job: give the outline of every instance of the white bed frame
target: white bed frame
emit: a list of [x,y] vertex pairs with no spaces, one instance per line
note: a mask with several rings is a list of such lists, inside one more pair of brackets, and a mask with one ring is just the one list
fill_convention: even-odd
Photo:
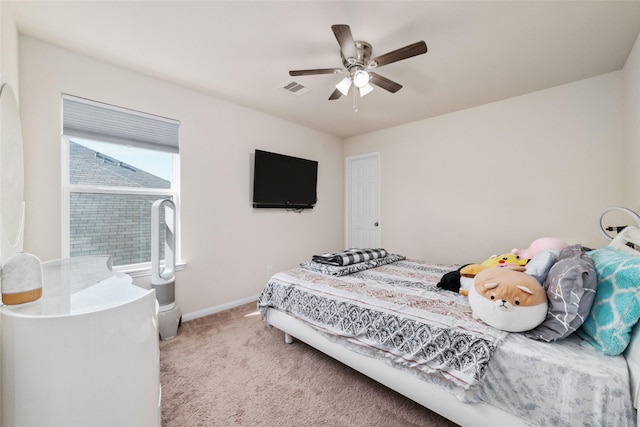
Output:
[[322,352],[431,410],[462,426],[475,426],[482,427],[487,425],[489,419],[492,425],[516,427],[528,425],[521,420],[491,405],[482,403],[468,404],[459,401],[455,396],[435,385],[421,380],[405,372],[392,367],[381,360],[351,351],[344,347],[329,340],[305,323],[279,311],[269,308],[266,317],[267,323],[285,332],[285,342],[292,343],[294,337],[306,343]]
[[[266,313],[267,323],[285,332],[285,342],[289,344],[293,342],[294,337],[384,385],[448,419],[462,426],[486,427],[488,420],[492,425],[525,426],[530,425],[513,415],[487,403],[463,403],[452,394],[433,384],[424,381],[406,372],[397,369],[378,359],[354,352],[328,339],[306,323],[279,311],[269,308]],[[634,407],[638,409],[638,400],[640,393],[640,328],[634,328],[631,342],[625,353],[630,375],[631,391]],[[611,242],[609,246],[640,257],[640,251],[627,246],[627,242],[635,244],[640,248],[640,229],[633,227],[627,227]],[[635,423],[640,427],[640,415]]]

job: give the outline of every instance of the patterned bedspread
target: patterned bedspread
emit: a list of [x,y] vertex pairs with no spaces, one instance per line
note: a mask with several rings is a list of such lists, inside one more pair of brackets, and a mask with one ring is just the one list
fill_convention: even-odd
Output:
[[533,425],[634,426],[636,414],[631,401],[628,370],[624,356],[605,356],[588,347],[583,347],[576,336],[553,343],[535,341],[520,334],[507,334],[473,319],[467,298],[435,286],[443,274],[456,266],[432,265],[422,261],[404,260],[338,277],[334,271],[322,272],[299,268],[277,274],[270,279],[259,298],[258,306],[264,317],[268,307],[273,307],[312,325],[326,336],[351,349],[374,357],[383,358],[391,365],[436,384],[456,395],[463,403],[485,402],[511,413]]
[[264,289],[257,304],[264,315],[267,307],[273,307],[306,322],[331,335],[347,337],[352,345],[363,349],[375,349],[396,365],[417,369],[426,374],[436,374],[465,389],[477,384],[483,376],[490,359],[507,333],[490,327],[472,318],[467,298],[435,286],[444,273],[453,270],[455,266],[433,265],[421,261],[405,260],[340,277],[333,277],[303,268],[298,268],[274,275]]

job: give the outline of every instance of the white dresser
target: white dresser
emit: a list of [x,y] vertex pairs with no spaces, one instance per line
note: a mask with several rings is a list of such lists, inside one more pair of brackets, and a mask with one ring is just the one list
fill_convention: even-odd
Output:
[[156,427],[161,425],[157,309],[155,292],[132,285],[130,276],[111,272],[108,257],[80,257],[43,263],[43,297],[34,302],[11,306],[0,306],[1,346],[1,423],[2,427],[23,426],[85,427],[89,426],[122,427]]

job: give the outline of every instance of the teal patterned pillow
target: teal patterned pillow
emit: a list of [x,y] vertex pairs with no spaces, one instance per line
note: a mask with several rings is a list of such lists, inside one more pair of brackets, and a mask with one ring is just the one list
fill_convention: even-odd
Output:
[[640,257],[629,255],[612,248],[607,247],[587,253],[594,261],[598,282],[595,298],[590,312],[577,334],[607,356],[621,354],[629,344],[631,330],[640,318]]

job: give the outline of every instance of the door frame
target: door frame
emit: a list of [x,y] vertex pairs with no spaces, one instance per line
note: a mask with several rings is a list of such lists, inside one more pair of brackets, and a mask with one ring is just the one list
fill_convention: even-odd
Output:
[[[345,162],[345,229],[344,242],[345,240],[345,248],[351,248],[351,219],[352,214],[351,209],[351,200],[352,196],[351,191],[352,179],[351,175],[352,169],[352,164],[356,161],[371,158],[376,158],[378,166],[377,170],[378,208],[378,222],[382,224],[381,211],[381,152],[372,152],[370,153],[355,155],[346,157]],[[382,229],[382,225],[380,225],[378,227],[378,234],[381,245]]]

